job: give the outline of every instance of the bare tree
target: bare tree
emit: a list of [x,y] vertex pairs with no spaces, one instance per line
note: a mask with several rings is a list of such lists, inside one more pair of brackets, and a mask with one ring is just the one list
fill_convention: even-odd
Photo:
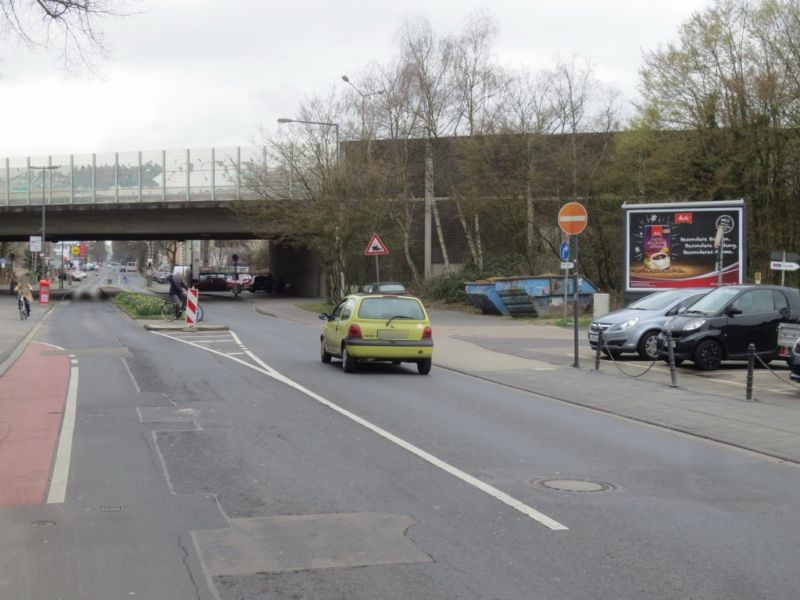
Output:
[[435,194],[433,171],[434,167],[433,152],[433,141],[452,129],[457,121],[457,116],[453,111],[453,88],[450,84],[449,77],[454,56],[453,40],[447,38],[437,40],[428,21],[422,19],[406,21],[402,31],[402,56],[413,76],[417,109],[426,142],[425,157],[425,197],[426,213],[430,210],[434,221],[446,272],[450,270],[450,262]]
[[109,49],[102,30],[97,28],[97,21],[109,17],[118,17],[127,15],[125,7],[136,0],[0,0],[0,19],[6,30],[31,47],[57,49],[66,69],[71,70],[83,67],[93,69],[95,58],[104,58],[108,55]]

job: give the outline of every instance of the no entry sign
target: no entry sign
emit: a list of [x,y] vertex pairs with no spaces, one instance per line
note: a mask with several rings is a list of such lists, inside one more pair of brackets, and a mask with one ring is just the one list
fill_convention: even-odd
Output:
[[580,234],[586,227],[588,219],[587,212],[584,206],[576,202],[570,202],[562,206],[558,214],[558,219],[559,227],[566,233],[572,235]]

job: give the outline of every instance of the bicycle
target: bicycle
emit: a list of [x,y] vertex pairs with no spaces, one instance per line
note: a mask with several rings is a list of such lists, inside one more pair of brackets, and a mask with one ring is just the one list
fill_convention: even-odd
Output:
[[[172,322],[179,318],[184,318],[185,314],[185,300],[178,309],[170,299],[165,299],[160,308],[160,313],[163,320],[167,322]],[[199,322],[203,320],[204,316],[204,310],[202,306],[198,304],[196,312],[196,321]]]
[[26,305],[25,298],[24,300],[23,296],[18,296],[18,308],[20,315],[20,319],[25,320],[29,317],[30,309]]

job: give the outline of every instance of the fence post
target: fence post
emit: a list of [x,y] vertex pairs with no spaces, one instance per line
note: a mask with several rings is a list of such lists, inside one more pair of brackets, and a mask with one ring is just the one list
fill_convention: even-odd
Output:
[[747,367],[746,390],[746,401],[752,401],[754,377],[755,355],[755,345],[751,343],[747,347],[748,360]]
[[667,344],[668,360],[671,380],[670,387],[678,387],[673,344],[672,336],[669,327],[666,327],[665,332]]

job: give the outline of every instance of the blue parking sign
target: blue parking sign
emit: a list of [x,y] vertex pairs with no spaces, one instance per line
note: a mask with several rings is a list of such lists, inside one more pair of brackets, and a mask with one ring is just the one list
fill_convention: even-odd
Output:
[[569,261],[570,251],[569,242],[565,241],[560,244],[560,257],[562,261]]

